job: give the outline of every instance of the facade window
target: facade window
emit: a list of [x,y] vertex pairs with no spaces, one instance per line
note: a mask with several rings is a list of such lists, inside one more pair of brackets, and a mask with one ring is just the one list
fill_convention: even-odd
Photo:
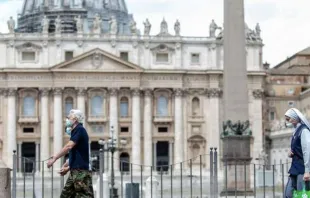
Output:
[[92,96],[91,103],[91,116],[102,116],[104,115],[103,108],[103,97],[101,96],[94,96],[93,98]]
[[104,125],[92,125],[91,128],[93,133],[103,133],[104,131]]
[[23,129],[23,133],[34,133],[34,128],[28,127],[24,128]]
[[200,62],[200,54],[196,53],[192,53],[191,56],[191,64],[199,64]]
[[128,61],[129,60],[129,56],[128,52],[120,52],[120,58],[125,61]]
[[36,55],[36,53],[32,51],[25,51],[23,52],[22,53],[22,61],[35,61]]
[[35,116],[35,98],[31,96],[26,96],[25,98],[24,96],[23,103],[23,116]]
[[195,96],[192,100],[192,115],[195,116],[199,115],[200,106],[200,102],[198,98],[196,97]]
[[128,133],[129,131],[129,127],[121,127],[120,130],[121,133]]
[[126,97],[122,97],[120,101],[120,113],[121,117],[128,117],[128,98]]
[[67,97],[65,100],[65,115],[69,115],[70,110],[74,109],[73,108],[73,98],[71,97]]
[[168,116],[168,101],[166,97],[165,96],[161,96],[158,98],[157,105],[157,116]]
[[274,119],[275,121],[275,111],[274,113],[273,111],[269,113],[269,120],[273,121]]
[[169,54],[167,53],[157,53],[156,56],[156,62],[159,63],[168,63],[169,61]]
[[129,162],[130,158],[128,153],[121,153],[120,156],[120,170],[124,172],[128,172],[130,171],[130,167]]
[[74,54],[73,51],[65,51],[65,61],[69,61],[69,60],[73,59]]
[[168,127],[158,127],[158,133],[167,133],[168,131]]

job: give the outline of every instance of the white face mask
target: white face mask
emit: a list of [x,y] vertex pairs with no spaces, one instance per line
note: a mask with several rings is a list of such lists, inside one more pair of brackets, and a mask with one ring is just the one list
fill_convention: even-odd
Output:
[[285,124],[286,127],[289,128],[293,128],[294,127],[292,123],[286,121]]

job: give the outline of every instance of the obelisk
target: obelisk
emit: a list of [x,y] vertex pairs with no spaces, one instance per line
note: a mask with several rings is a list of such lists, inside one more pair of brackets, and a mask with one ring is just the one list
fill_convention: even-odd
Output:
[[[251,132],[249,124],[248,101],[248,85],[246,58],[246,42],[245,31],[244,8],[244,0],[224,0],[224,55],[223,93],[224,111],[223,134],[222,133],[223,149],[224,174],[224,188],[221,194],[233,195],[237,192],[238,195],[244,195],[245,191],[249,195],[250,185],[250,181],[249,164],[251,160],[250,152]],[[247,168],[244,168],[246,164]]]

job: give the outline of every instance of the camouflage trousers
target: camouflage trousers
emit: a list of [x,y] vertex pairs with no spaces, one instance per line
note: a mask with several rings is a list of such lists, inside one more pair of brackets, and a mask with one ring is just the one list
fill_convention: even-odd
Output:
[[92,183],[92,175],[91,171],[83,170],[71,170],[70,174],[68,178],[60,196],[60,198],[94,198],[94,195]]

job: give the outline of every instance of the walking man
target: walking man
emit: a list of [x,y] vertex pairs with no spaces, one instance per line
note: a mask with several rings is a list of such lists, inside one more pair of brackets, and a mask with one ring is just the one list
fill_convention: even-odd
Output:
[[294,128],[294,132],[292,136],[291,143],[291,149],[288,154],[288,155],[292,160],[291,166],[289,170],[289,176],[288,181],[285,192],[285,198],[293,198],[293,190],[302,191],[304,186],[308,192],[310,185],[309,187],[310,175],[310,124],[303,114],[297,109],[291,107],[285,114],[286,126]]
[[92,183],[92,174],[89,170],[89,138],[86,130],[81,123],[83,122],[83,117],[81,111],[72,109],[69,114],[66,121],[66,126],[68,129],[71,128],[71,135],[70,140],[63,148],[60,152],[55,155],[48,161],[47,166],[49,168],[60,158],[67,154],[69,151],[69,160],[65,163],[59,173],[63,176],[70,170],[70,174],[62,191],[60,198],[69,198],[73,197],[78,198],[94,198]]

